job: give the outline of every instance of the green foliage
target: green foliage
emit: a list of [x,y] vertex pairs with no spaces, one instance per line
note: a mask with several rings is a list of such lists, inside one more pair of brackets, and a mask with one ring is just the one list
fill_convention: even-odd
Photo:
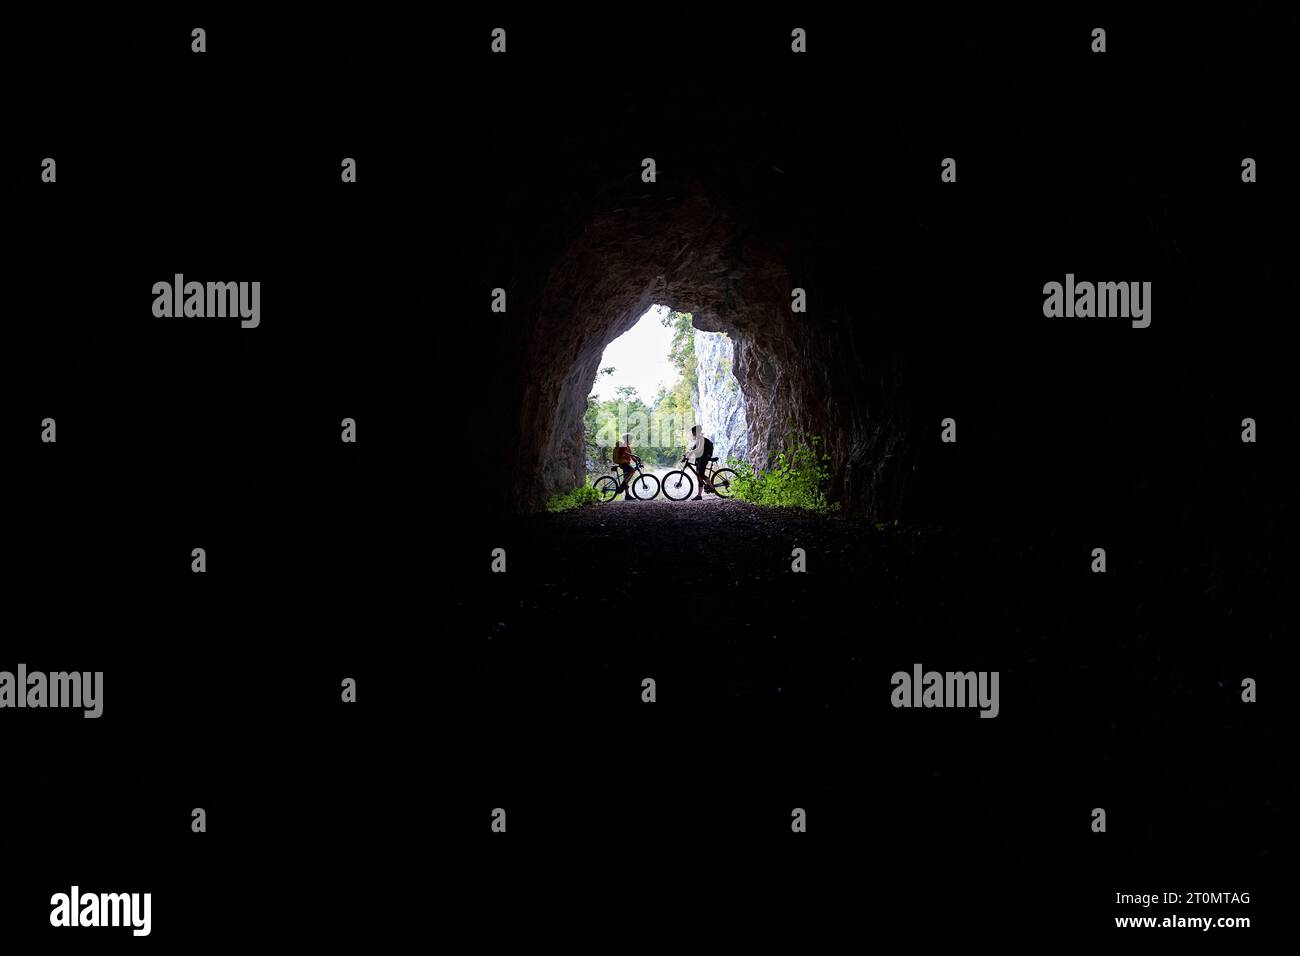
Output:
[[691,313],[671,311],[661,319],[662,324],[673,329],[674,333],[670,348],[669,359],[678,369],[681,376],[680,384],[688,398],[697,391],[697,365],[694,344],[694,330]]
[[755,472],[744,460],[729,458],[727,464],[737,472],[738,477],[733,486],[735,497],[762,505],[801,508],[818,511],[835,511],[840,506],[828,504],[825,492],[830,476],[830,457],[822,448],[820,436],[793,434],[787,447],[778,453],[773,469]]
[[662,429],[656,466],[675,466],[684,454],[688,443],[687,432],[695,417],[694,405],[698,395],[697,362],[694,344],[694,331],[691,314],[673,311],[666,314],[661,320],[664,326],[674,329],[669,358],[678,371],[678,381],[656,397],[655,413],[661,423],[675,425],[675,430],[666,427]]
[[564,494],[560,494],[551,498],[547,505],[547,510],[553,512],[561,512],[600,502],[600,497],[594,488],[588,485],[584,485]]
[[659,407],[646,404],[632,388],[624,386],[616,389],[617,397],[601,402],[593,395],[588,397],[584,422],[586,458],[593,464],[596,474],[604,473],[612,457],[614,445],[625,434],[631,434],[634,454],[642,458],[648,471],[675,462],[682,452],[677,452],[677,458],[672,457],[674,449],[662,447],[664,434],[673,437],[665,413]]

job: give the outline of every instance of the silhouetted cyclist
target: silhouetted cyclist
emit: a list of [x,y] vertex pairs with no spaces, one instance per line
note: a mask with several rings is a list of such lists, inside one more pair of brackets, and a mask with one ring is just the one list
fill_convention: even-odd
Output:
[[704,436],[698,425],[691,427],[691,432],[694,442],[685,455],[695,460],[695,465],[698,477],[698,483],[696,500],[702,500],[703,491],[706,483],[706,471],[709,461],[713,456],[714,446],[710,439]]
[[641,459],[632,453],[631,442],[631,433],[624,435],[623,440],[617,442],[613,452],[613,461],[622,468],[624,476],[623,483],[624,496],[625,500],[630,500],[630,479],[634,469],[631,462],[641,463]]

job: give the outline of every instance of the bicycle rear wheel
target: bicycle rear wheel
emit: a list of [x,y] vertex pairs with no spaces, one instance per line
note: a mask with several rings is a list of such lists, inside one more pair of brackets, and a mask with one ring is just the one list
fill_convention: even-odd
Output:
[[668,499],[676,501],[684,500],[692,495],[694,490],[694,483],[690,475],[684,471],[671,471],[662,478],[662,491]]
[[710,483],[715,494],[722,498],[730,498],[734,492],[734,485],[738,475],[733,469],[721,469],[713,473]]
[[632,496],[640,500],[646,501],[654,499],[658,495],[660,488],[659,480],[653,475],[642,473],[632,480],[631,489]]
[[594,483],[593,487],[602,501],[606,502],[611,501],[617,496],[619,489],[619,485],[616,479],[610,476],[605,476],[597,479]]

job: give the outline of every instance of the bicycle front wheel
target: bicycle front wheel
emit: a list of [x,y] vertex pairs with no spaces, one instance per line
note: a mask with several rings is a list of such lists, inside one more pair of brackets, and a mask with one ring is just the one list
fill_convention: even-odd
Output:
[[654,499],[658,495],[660,488],[659,480],[653,475],[643,473],[634,479],[631,485],[632,495],[639,500],[646,501]]
[[734,492],[734,485],[738,477],[736,472],[731,469],[720,469],[713,474],[711,481],[712,488],[715,494],[723,498],[730,498]]
[[684,471],[673,471],[665,475],[662,480],[662,489],[664,494],[668,499],[676,501],[683,500],[691,496],[694,490],[694,483],[690,475]]
[[608,502],[613,500],[617,495],[619,488],[619,484],[616,479],[610,476],[604,476],[596,480],[593,486],[601,501]]

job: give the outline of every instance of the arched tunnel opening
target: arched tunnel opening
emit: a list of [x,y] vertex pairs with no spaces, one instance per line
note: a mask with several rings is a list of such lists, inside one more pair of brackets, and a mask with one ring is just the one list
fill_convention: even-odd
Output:
[[513,418],[513,442],[507,442],[530,467],[510,470],[510,483],[498,490],[505,511],[540,511],[552,496],[572,489],[584,479],[583,414],[605,348],[655,305],[690,315],[695,330],[726,334],[734,349],[731,366],[744,398],[745,460],[761,470],[798,435],[818,435],[830,457],[828,498],[850,508],[890,517],[901,503],[904,447],[899,408],[891,404],[889,356],[883,352],[873,360],[860,353],[853,304],[835,294],[839,279],[820,284],[809,307],[805,287],[818,271],[832,272],[832,262],[800,264],[800,251],[700,182],[675,184],[669,195],[651,200],[626,200],[614,190],[526,285],[512,285],[506,312],[524,314],[509,345],[517,353],[522,384],[514,410],[502,408],[502,418]]

